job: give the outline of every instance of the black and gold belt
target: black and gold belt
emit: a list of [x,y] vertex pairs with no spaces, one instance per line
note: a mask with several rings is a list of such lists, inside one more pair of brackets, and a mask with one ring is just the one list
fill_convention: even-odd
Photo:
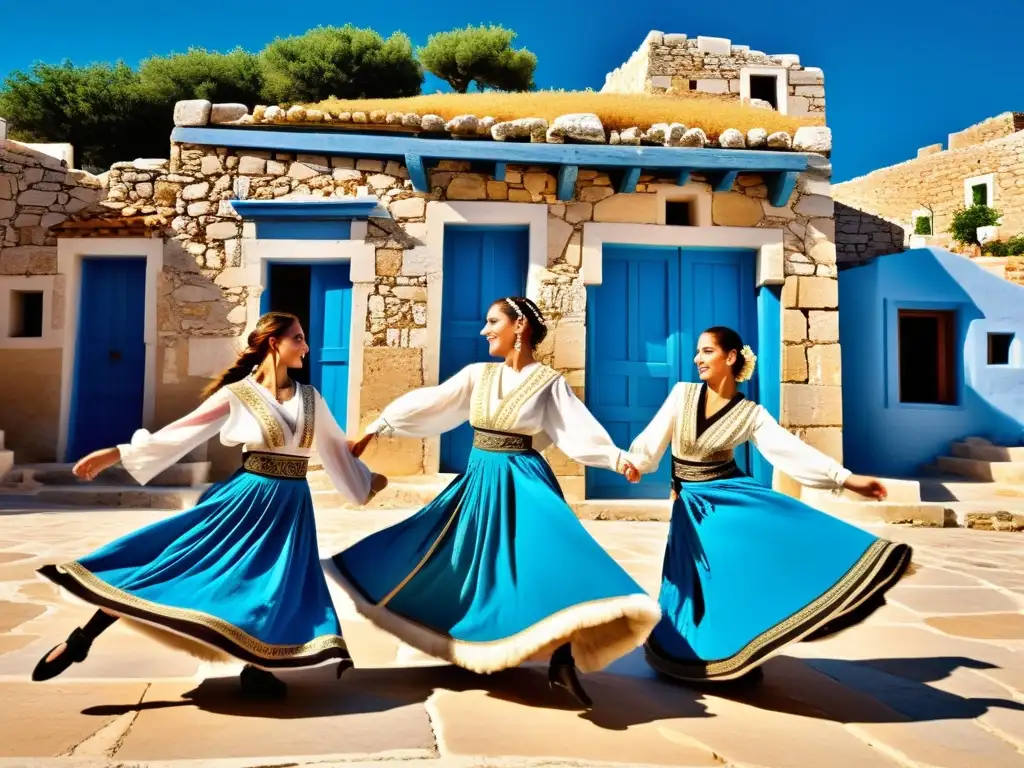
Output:
[[255,451],[243,454],[242,469],[247,472],[265,477],[281,479],[302,479],[306,477],[309,461],[307,457]]
[[474,428],[473,448],[497,452],[527,452],[532,450],[533,442],[532,437],[527,435],[489,430]]
[[677,494],[682,483],[694,483],[707,482],[735,476],[739,471],[735,461],[731,459],[725,462],[709,463],[687,461],[672,456],[672,485]]

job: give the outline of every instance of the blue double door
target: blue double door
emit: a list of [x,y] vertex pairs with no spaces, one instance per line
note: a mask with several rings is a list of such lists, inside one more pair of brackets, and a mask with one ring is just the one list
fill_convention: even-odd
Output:
[[297,315],[306,331],[310,351],[305,369],[293,372],[296,379],[313,385],[322,395],[339,425],[347,430],[348,389],[351,347],[350,335],[353,292],[348,263],[323,263],[313,264],[273,263],[268,266],[266,286],[261,296],[261,312],[282,311]]
[[[588,406],[619,446],[625,449],[649,423],[677,382],[699,382],[693,359],[700,333],[709,326],[724,325],[736,329],[752,347],[757,347],[758,323],[758,299],[755,287],[755,255],[754,251],[613,245],[603,249],[603,283],[588,288],[586,397]],[[613,472],[587,470],[587,498],[666,498],[670,487],[671,463],[668,450],[656,473],[647,475],[635,486]],[[737,462],[746,472],[758,468],[747,446],[737,452]],[[756,378],[740,386],[745,395],[757,399],[758,382]]]
[[[528,268],[528,229],[524,227],[482,227],[449,225],[445,232],[443,259],[442,320],[439,375],[442,382],[469,364],[490,360],[487,342],[481,335],[489,308],[496,299],[524,295]],[[472,428],[466,423],[441,437],[440,467],[441,472],[464,472],[472,445]]]

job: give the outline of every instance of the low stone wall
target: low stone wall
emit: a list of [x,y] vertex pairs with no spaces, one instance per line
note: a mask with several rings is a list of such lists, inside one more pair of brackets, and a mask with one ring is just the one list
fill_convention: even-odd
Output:
[[1024,114],[1008,112],[988,119],[978,124],[961,131],[949,135],[949,149],[954,150],[980,145],[994,140],[1007,137],[1018,131],[1024,129]]
[[676,93],[693,90],[739,99],[741,92],[741,70],[746,67],[785,69],[787,78],[788,114],[796,116],[825,113],[824,74],[819,68],[803,68],[796,54],[769,55],[723,38],[699,37],[691,39],[684,34],[669,34],[653,31],[623,65],[607,75],[601,92],[620,93]]
[[0,141],[0,275],[47,275],[56,273],[56,240],[48,229],[66,220],[70,215],[87,210],[103,197],[102,180],[86,172],[70,169],[60,160],[11,140]]
[[833,186],[833,196],[837,202],[898,224],[911,231],[913,211],[929,207],[934,213],[933,230],[938,236],[948,233],[954,211],[965,203],[964,181],[989,174],[994,174],[994,199],[991,205],[1002,213],[1001,239],[1024,232],[1024,131],[1006,137],[978,145],[926,155]]
[[837,202],[835,206],[837,263],[840,269],[860,265],[877,257],[904,251],[908,239],[907,234],[903,227],[897,224]]

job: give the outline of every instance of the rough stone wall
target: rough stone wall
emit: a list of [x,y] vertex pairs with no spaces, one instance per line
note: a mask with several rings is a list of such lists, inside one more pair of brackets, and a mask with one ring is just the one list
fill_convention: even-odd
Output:
[[993,117],[959,132],[949,134],[949,149],[954,150],[978,145],[1009,136],[1018,131],[1024,129],[1024,114],[1009,112]]
[[1017,234],[1024,234],[1024,132],[1017,132],[1007,137],[981,144],[919,157],[834,186],[833,195],[837,202],[893,222],[911,231],[913,210],[929,207],[934,213],[934,231],[938,239],[948,233],[954,211],[964,205],[964,183],[966,179],[995,173],[994,207],[1003,213],[1000,238],[1004,239]]
[[902,252],[907,242],[907,234],[903,227],[897,224],[837,202],[835,206],[837,263],[840,269],[860,265],[880,256]]
[[64,162],[11,140],[0,141],[0,275],[49,275],[57,273],[56,240],[50,232],[50,228],[64,221],[72,214],[86,210],[103,197],[102,181],[89,173],[68,168]]
[[[110,173],[111,204],[144,212],[143,201],[159,195],[159,208],[174,198],[171,242],[177,257],[167,260],[160,300],[160,333],[167,344],[197,336],[236,336],[243,332],[246,299],[258,287],[241,263],[241,222],[227,203],[233,198],[268,199],[376,194],[394,219],[370,219],[366,239],[376,250],[376,274],[367,305],[360,423],[365,426],[394,397],[424,384],[423,352],[431,342],[426,332],[428,273],[437,259],[425,246],[427,206],[431,200],[541,202],[548,206],[548,263],[538,299],[552,330],[538,355],[563,373],[580,396],[584,396],[586,294],[581,273],[583,225],[588,221],[658,223],[658,188],[662,183],[676,190],[673,180],[642,176],[634,194],[617,194],[607,173],[581,168],[573,201],[558,202],[552,169],[509,165],[504,182],[474,171],[467,162],[446,160],[430,171],[430,195],[414,194],[405,168],[398,162],[174,145],[168,172],[147,174],[121,167]],[[785,231],[786,274],[784,335],[786,342],[782,423],[801,430],[808,441],[837,457],[841,456],[841,408],[838,341],[835,227],[829,188],[830,165],[824,157],[812,156],[812,168],[802,176],[788,207],[774,208],[767,200],[767,188],[757,175],[741,175],[732,191],[715,194],[698,176],[693,183],[711,196],[714,225],[779,228]],[[423,441],[382,441],[368,457],[379,469],[398,475],[423,471]],[[583,494],[583,469],[553,451],[549,457],[570,496]]]
[[825,113],[824,73],[818,68],[803,68],[796,54],[769,55],[721,38],[704,38],[688,39],[686,35],[651,32],[640,47],[623,65],[607,75],[601,92],[624,93],[676,93],[692,90],[740,99],[741,89],[741,69],[745,67],[784,67],[788,75],[788,115],[800,116]]

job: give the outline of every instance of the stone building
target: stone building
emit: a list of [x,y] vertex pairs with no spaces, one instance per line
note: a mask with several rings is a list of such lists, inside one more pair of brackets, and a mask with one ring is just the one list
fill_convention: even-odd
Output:
[[[14,314],[42,325],[42,335],[0,334],[0,356],[16,370],[0,414],[0,426],[21,462],[72,461],[90,448],[124,439],[138,426],[157,427],[190,410],[209,379],[233,360],[250,326],[268,308],[286,308],[304,317],[313,347],[306,375],[323,392],[340,423],[354,434],[392,399],[413,388],[437,383],[486,353],[477,335],[488,303],[504,295],[528,295],[538,301],[552,328],[541,358],[559,370],[621,445],[648,422],[675,380],[693,380],[692,352],[698,332],[712,323],[736,326],[759,353],[758,373],[745,390],[810,443],[841,459],[842,404],[838,338],[838,284],[827,128],[808,125],[791,136],[733,131],[709,138],[697,127],[677,137],[671,125],[636,126],[632,144],[610,136],[596,114],[501,122],[477,117],[327,111],[185,102],[178,104],[168,161],[120,162],[99,179],[53,167],[55,189],[29,191],[28,170],[10,163],[18,144],[5,142],[0,187],[0,301],[36,291],[42,306],[23,304]],[[466,428],[433,440],[382,440],[366,454],[370,465],[393,476],[434,475],[460,471]],[[587,471],[551,450],[548,456],[569,499],[665,498],[666,461],[658,476],[634,487],[610,473]],[[221,476],[238,464],[236,454],[214,441],[191,456]],[[101,183],[106,195],[95,211],[50,210],[92,197]],[[739,458],[760,478],[771,483],[771,469],[755,454]]]
[[932,234],[923,236],[922,244],[944,246],[952,244],[948,233],[955,209],[981,202],[1003,213],[998,238],[1004,240],[1024,232],[1024,113],[1005,113],[949,136],[947,149],[940,144],[919,149],[917,157],[834,186],[833,196],[837,202],[904,229],[908,239],[919,229]]
[[771,55],[751,50],[747,45],[734,45],[729,39],[700,36],[692,40],[684,34],[667,34],[652,30],[637,51],[621,66],[607,75],[602,92],[619,93],[675,93],[694,91],[716,95],[774,109],[784,114],[797,116],[825,113],[824,75],[821,69],[801,66],[799,55],[791,54]]

